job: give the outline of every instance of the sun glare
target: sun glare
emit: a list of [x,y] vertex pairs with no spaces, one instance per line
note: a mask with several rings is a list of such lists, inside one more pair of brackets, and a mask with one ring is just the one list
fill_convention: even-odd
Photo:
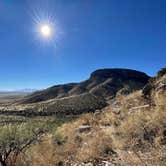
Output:
[[42,25],[41,24],[40,31],[40,32],[42,36],[47,38],[50,37],[51,37],[52,33],[52,27],[50,25],[46,24]]
[[[42,6],[44,7],[39,8],[34,8],[34,6],[30,12],[32,18],[33,24],[33,30],[35,42],[37,41],[39,43],[43,45],[48,45],[46,44],[57,46],[57,42],[58,43],[60,38],[62,34],[62,30],[60,25],[57,19],[53,13],[54,13],[50,7],[46,5]],[[46,6],[48,7],[45,8],[45,6]]]

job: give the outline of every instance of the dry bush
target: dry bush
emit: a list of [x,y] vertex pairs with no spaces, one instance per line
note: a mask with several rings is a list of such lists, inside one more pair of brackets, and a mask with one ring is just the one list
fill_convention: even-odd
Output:
[[[70,165],[73,163],[89,162],[99,158],[106,158],[114,155],[113,154],[119,153],[118,149],[125,153],[131,152],[137,156],[139,162],[146,162],[147,165],[153,165],[153,163],[165,163],[161,161],[164,161],[163,150],[166,143],[166,121],[165,123],[166,115],[166,111],[165,106],[157,106],[150,109],[148,108],[129,111],[129,108],[146,104],[146,102],[141,95],[141,90],[129,95],[124,98],[119,98],[118,101],[120,104],[120,113],[113,112],[113,108],[106,108],[103,112],[95,113],[90,113],[82,115],[74,121],[66,123],[59,127],[53,135],[50,142],[46,141],[34,147],[37,149],[33,149],[33,164],[43,165]],[[79,132],[78,127],[87,125],[91,127],[90,131],[83,132]],[[136,158],[133,155],[132,161],[135,162]]]
[[24,152],[20,152],[22,153],[18,153],[20,154],[18,155],[16,160],[14,164],[13,160],[13,156],[12,155],[7,164],[7,166],[28,166],[32,165],[32,161],[30,156],[27,151],[26,153]]
[[79,161],[86,162],[91,161],[95,159],[100,158],[103,156],[110,155],[113,153],[115,153],[112,149],[112,141],[110,137],[101,131],[99,131],[97,132],[89,138],[89,137],[84,138],[84,142],[83,143],[79,149],[76,156]]
[[150,128],[154,130],[155,131],[156,131],[155,145],[156,147],[160,147],[162,145],[166,145],[166,110],[165,106],[163,106],[165,107],[161,106],[157,108],[156,109],[153,114],[152,117],[151,121],[149,123]]
[[[56,154],[59,154],[65,156],[66,160],[70,155],[70,159],[67,160],[69,160],[72,158],[81,162],[84,162],[98,158],[104,155],[107,155],[114,152],[112,149],[112,140],[109,133],[107,133],[99,127],[102,124],[100,120],[104,121],[102,116],[91,114],[87,114],[82,116],[79,119],[74,122],[67,124],[64,125],[59,128],[57,132],[61,133],[62,134],[65,141],[63,145],[56,149]],[[77,129],[82,125],[90,125],[92,129],[88,132],[79,133]],[[74,156],[75,154],[76,158]]]
[[[159,107],[154,110],[150,112],[149,110],[145,111],[138,111],[131,114],[125,114],[125,119],[122,119],[121,123],[117,126],[112,124],[121,118],[109,110],[97,115],[91,114],[87,114],[82,116],[77,120],[63,125],[58,128],[55,133],[52,137],[46,137],[40,144],[36,145],[32,148],[32,157],[33,165],[51,165],[49,166],[58,165],[70,165],[73,163],[77,163],[93,161],[98,159],[105,158],[112,156],[116,157],[116,152],[119,153],[117,149],[127,150],[127,154],[129,150],[137,156],[139,161],[143,162],[147,161],[147,165],[154,162],[158,161],[158,163],[163,162],[159,160],[163,157],[163,151],[160,150],[164,148],[161,143],[164,138],[163,135],[166,115],[164,109]],[[80,125],[91,125],[91,131],[79,133],[77,129]],[[132,161],[137,160],[133,155]],[[146,153],[149,158],[145,158],[147,157],[143,154]],[[97,116],[98,123],[95,122]],[[110,125],[105,125],[108,121]],[[142,149],[144,150],[144,153],[141,153]],[[141,154],[137,154],[139,150]],[[156,147],[159,150],[155,151]]]
[[142,91],[140,90],[141,91],[137,91],[130,94],[124,98],[121,102],[122,102],[122,106],[126,108],[129,108],[138,106],[146,104],[145,101],[145,100],[142,95]]
[[38,166],[49,165],[51,166],[55,165],[56,159],[54,155],[54,148],[51,137],[50,136],[50,135],[46,136],[45,136],[40,143],[33,146],[30,150],[32,164],[33,166],[37,166],[38,164]]
[[159,90],[153,94],[154,96],[154,101],[156,105],[161,106],[165,106],[166,104],[166,91],[163,90]]
[[78,149],[79,148],[75,146],[78,145],[74,143],[76,142],[69,142],[60,144],[56,142],[55,143],[55,138],[50,137],[46,136],[40,143],[32,147],[30,151],[31,151],[31,157],[32,165],[34,166],[38,165],[39,166],[47,165],[51,166],[60,165],[66,165],[67,162],[72,161],[72,157],[74,157],[75,153]]
[[125,148],[140,149],[145,148],[146,145],[151,146],[156,146],[155,141],[163,139],[163,133],[165,130],[166,124],[165,120],[166,118],[166,114],[164,109],[158,108],[152,111],[140,111],[133,113],[128,116],[128,118],[121,122],[121,124],[118,128],[113,140],[114,145],[119,148]]
[[[32,149],[32,158],[33,164],[34,166],[37,162],[39,166],[43,163],[45,164],[43,165],[57,165],[60,163],[65,165],[65,164],[73,162],[75,160],[82,162],[80,161],[86,161],[97,158],[101,156],[110,154],[111,153],[115,153],[113,152],[111,143],[112,143],[111,137],[101,130],[97,125],[95,126],[93,122],[94,116],[93,114],[88,114],[81,116],[80,119],[70,123],[62,125],[63,126],[59,127],[52,137],[52,140],[47,138],[47,141],[43,141],[39,144],[34,146]],[[79,133],[77,129],[77,128],[82,125],[93,125],[92,129],[88,132]],[[45,153],[46,151],[47,149],[47,153]]]
[[135,143],[136,144],[138,143],[137,141],[143,137],[143,134],[144,126],[147,120],[144,115],[142,118],[142,115],[138,114],[133,114],[124,121],[121,124],[117,129],[117,131],[114,140],[114,145],[118,148],[126,148],[133,147]]
[[99,121],[99,125],[104,126],[113,126],[115,127],[119,125],[124,118],[124,110],[120,110],[121,112],[117,114],[114,112],[113,111],[110,107],[109,109],[104,112],[100,115],[100,117],[98,121]]
[[165,75],[166,75],[166,68],[163,68],[159,70],[157,74],[157,77],[161,77]]
[[158,125],[156,126],[161,126],[159,125],[164,126],[166,125],[166,120],[165,122],[166,118],[166,107],[164,106],[159,106],[161,107],[157,107],[153,113],[151,121],[153,122],[151,123]]

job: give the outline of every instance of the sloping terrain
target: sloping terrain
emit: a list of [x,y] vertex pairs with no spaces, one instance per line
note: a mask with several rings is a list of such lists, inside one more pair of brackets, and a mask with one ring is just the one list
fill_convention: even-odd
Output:
[[[55,135],[52,140],[54,142],[44,142],[36,147],[41,146],[50,149],[50,154],[53,154],[51,161],[49,157],[50,156],[44,155],[45,161],[47,160],[49,164],[51,163],[63,165],[94,165],[131,166],[135,165],[142,166],[163,166],[166,162],[166,120],[166,91],[165,87],[166,83],[166,73],[159,77],[155,77],[151,83],[151,81],[146,86],[150,84],[150,88],[148,88],[148,93],[145,89],[134,92],[126,96],[117,96],[116,99],[110,101],[110,105],[101,110],[101,112],[84,114],[78,119],[73,122],[67,123],[59,127]],[[38,165],[42,165],[41,158],[39,161],[38,155],[43,153],[41,149],[35,152],[35,148],[33,150],[33,160],[38,161]],[[53,143],[56,148],[55,149],[51,148]]]
[[53,112],[62,115],[78,115],[84,113],[93,112],[98,109],[101,109],[107,105],[107,103],[103,100],[102,100],[91,94],[87,93],[83,94],[69,97],[65,97],[60,99],[56,99],[48,100],[44,102],[37,103],[33,109],[34,110],[38,110],[42,112],[42,111],[49,112]]
[[[26,140],[30,137],[37,133],[42,134],[38,141],[33,142],[33,144],[22,152],[18,154],[17,159],[12,156],[13,152],[6,161],[9,163],[14,161],[16,165],[27,165],[27,164],[36,166],[49,165],[58,165],[93,166],[104,166],[108,165],[113,166],[164,166],[166,162],[166,105],[166,69],[162,69],[155,78],[150,78],[147,84],[141,89],[134,91],[133,84],[128,84],[132,87],[130,92],[126,87],[119,88],[113,98],[104,97],[104,95],[101,97],[90,92],[64,97],[55,98],[39,102],[26,104],[8,106],[8,110],[16,109],[14,111],[24,113],[23,117],[12,115],[1,115],[1,137],[2,147],[8,150],[10,146],[13,147],[13,142],[17,147],[21,140],[19,135],[23,133]],[[26,117],[25,112],[29,115],[35,113],[43,116]],[[48,115],[54,115],[57,113],[61,116],[45,116],[45,113],[51,113]],[[10,137],[7,137],[6,130],[10,133]],[[4,106],[4,112],[8,112]],[[26,128],[19,128],[25,125]],[[117,79],[117,85],[120,85]],[[13,127],[19,127],[15,129],[15,131]],[[16,134],[16,138],[12,139]],[[5,151],[1,151],[2,155]],[[108,83],[111,80],[107,79]]]
[[67,115],[79,115],[85,113],[91,112],[95,112],[97,109],[101,109],[106,106],[108,105],[105,100],[99,98],[89,93],[84,93],[84,94],[68,97],[66,97],[58,99],[52,99],[41,102],[28,104],[17,105],[1,106],[0,109],[0,114],[7,115],[12,115],[31,116],[43,116],[58,115],[62,116]]
[[44,101],[55,98],[60,98],[69,97],[74,95],[74,96],[86,93],[90,93],[98,97],[106,99],[115,97],[116,93],[123,88],[125,93],[129,93],[135,90],[141,89],[148,81],[149,77],[144,73],[138,71],[126,69],[101,69],[103,70],[98,70],[92,73],[89,79],[80,83],[73,83],[61,85],[54,86],[44,90],[43,91],[39,91],[27,96],[22,100],[18,103],[24,104],[33,103]]
[[[80,83],[73,83],[62,85],[57,85],[41,91],[36,92],[26,96],[22,99],[18,101],[14,102],[14,104],[8,107],[1,108],[1,114],[14,114],[30,116],[33,115],[51,115],[55,114],[57,115],[61,114],[66,115],[78,115],[83,113],[92,112],[99,110],[103,108],[108,105],[108,101],[114,98],[119,95],[125,94],[126,95],[134,91],[142,88],[148,81],[150,77],[143,73],[138,71],[127,69],[101,69],[103,70],[98,70],[92,73],[89,79]],[[4,111],[8,110],[8,112]]]

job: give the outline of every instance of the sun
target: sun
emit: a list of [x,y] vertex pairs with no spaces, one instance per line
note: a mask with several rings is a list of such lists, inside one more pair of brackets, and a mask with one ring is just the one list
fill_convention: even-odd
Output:
[[40,26],[40,32],[43,37],[48,38],[52,36],[52,29],[51,25],[47,24],[44,24]]
[[47,12],[42,11],[33,15],[32,14],[33,24],[33,30],[35,42],[39,42],[43,45],[48,45],[46,44],[57,46],[58,40],[59,40],[61,35],[62,35],[62,31],[60,27],[60,25],[55,17],[56,16],[53,16]]

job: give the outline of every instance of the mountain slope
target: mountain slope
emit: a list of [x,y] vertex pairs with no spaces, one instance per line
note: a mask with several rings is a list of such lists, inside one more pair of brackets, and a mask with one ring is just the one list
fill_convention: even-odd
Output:
[[[110,104],[110,105],[101,110],[101,112],[85,114],[80,116],[77,120],[63,125],[58,128],[57,133],[61,135],[61,142],[63,142],[58,149],[58,145],[54,155],[59,157],[64,156],[58,161],[62,161],[63,165],[91,165],[134,166],[157,166],[155,165],[161,166],[165,165],[166,161],[166,112],[166,68],[165,71],[165,75],[154,77],[149,82],[144,88],[144,90],[137,91],[125,96],[117,96]],[[118,105],[118,111],[116,110]]]
[[78,83],[72,83],[61,85],[57,85],[41,91],[38,91],[32,94],[27,96],[22,100],[19,102],[23,104],[34,103],[48,100],[50,99],[67,97],[84,94],[85,93],[90,93],[98,97],[106,99],[115,97],[117,92],[120,90],[124,93],[129,93],[135,90],[141,89],[148,81],[150,77],[146,75],[147,74],[135,70],[125,69],[100,69],[102,70],[97,70],[91,74],[90,78],[88,80]]

